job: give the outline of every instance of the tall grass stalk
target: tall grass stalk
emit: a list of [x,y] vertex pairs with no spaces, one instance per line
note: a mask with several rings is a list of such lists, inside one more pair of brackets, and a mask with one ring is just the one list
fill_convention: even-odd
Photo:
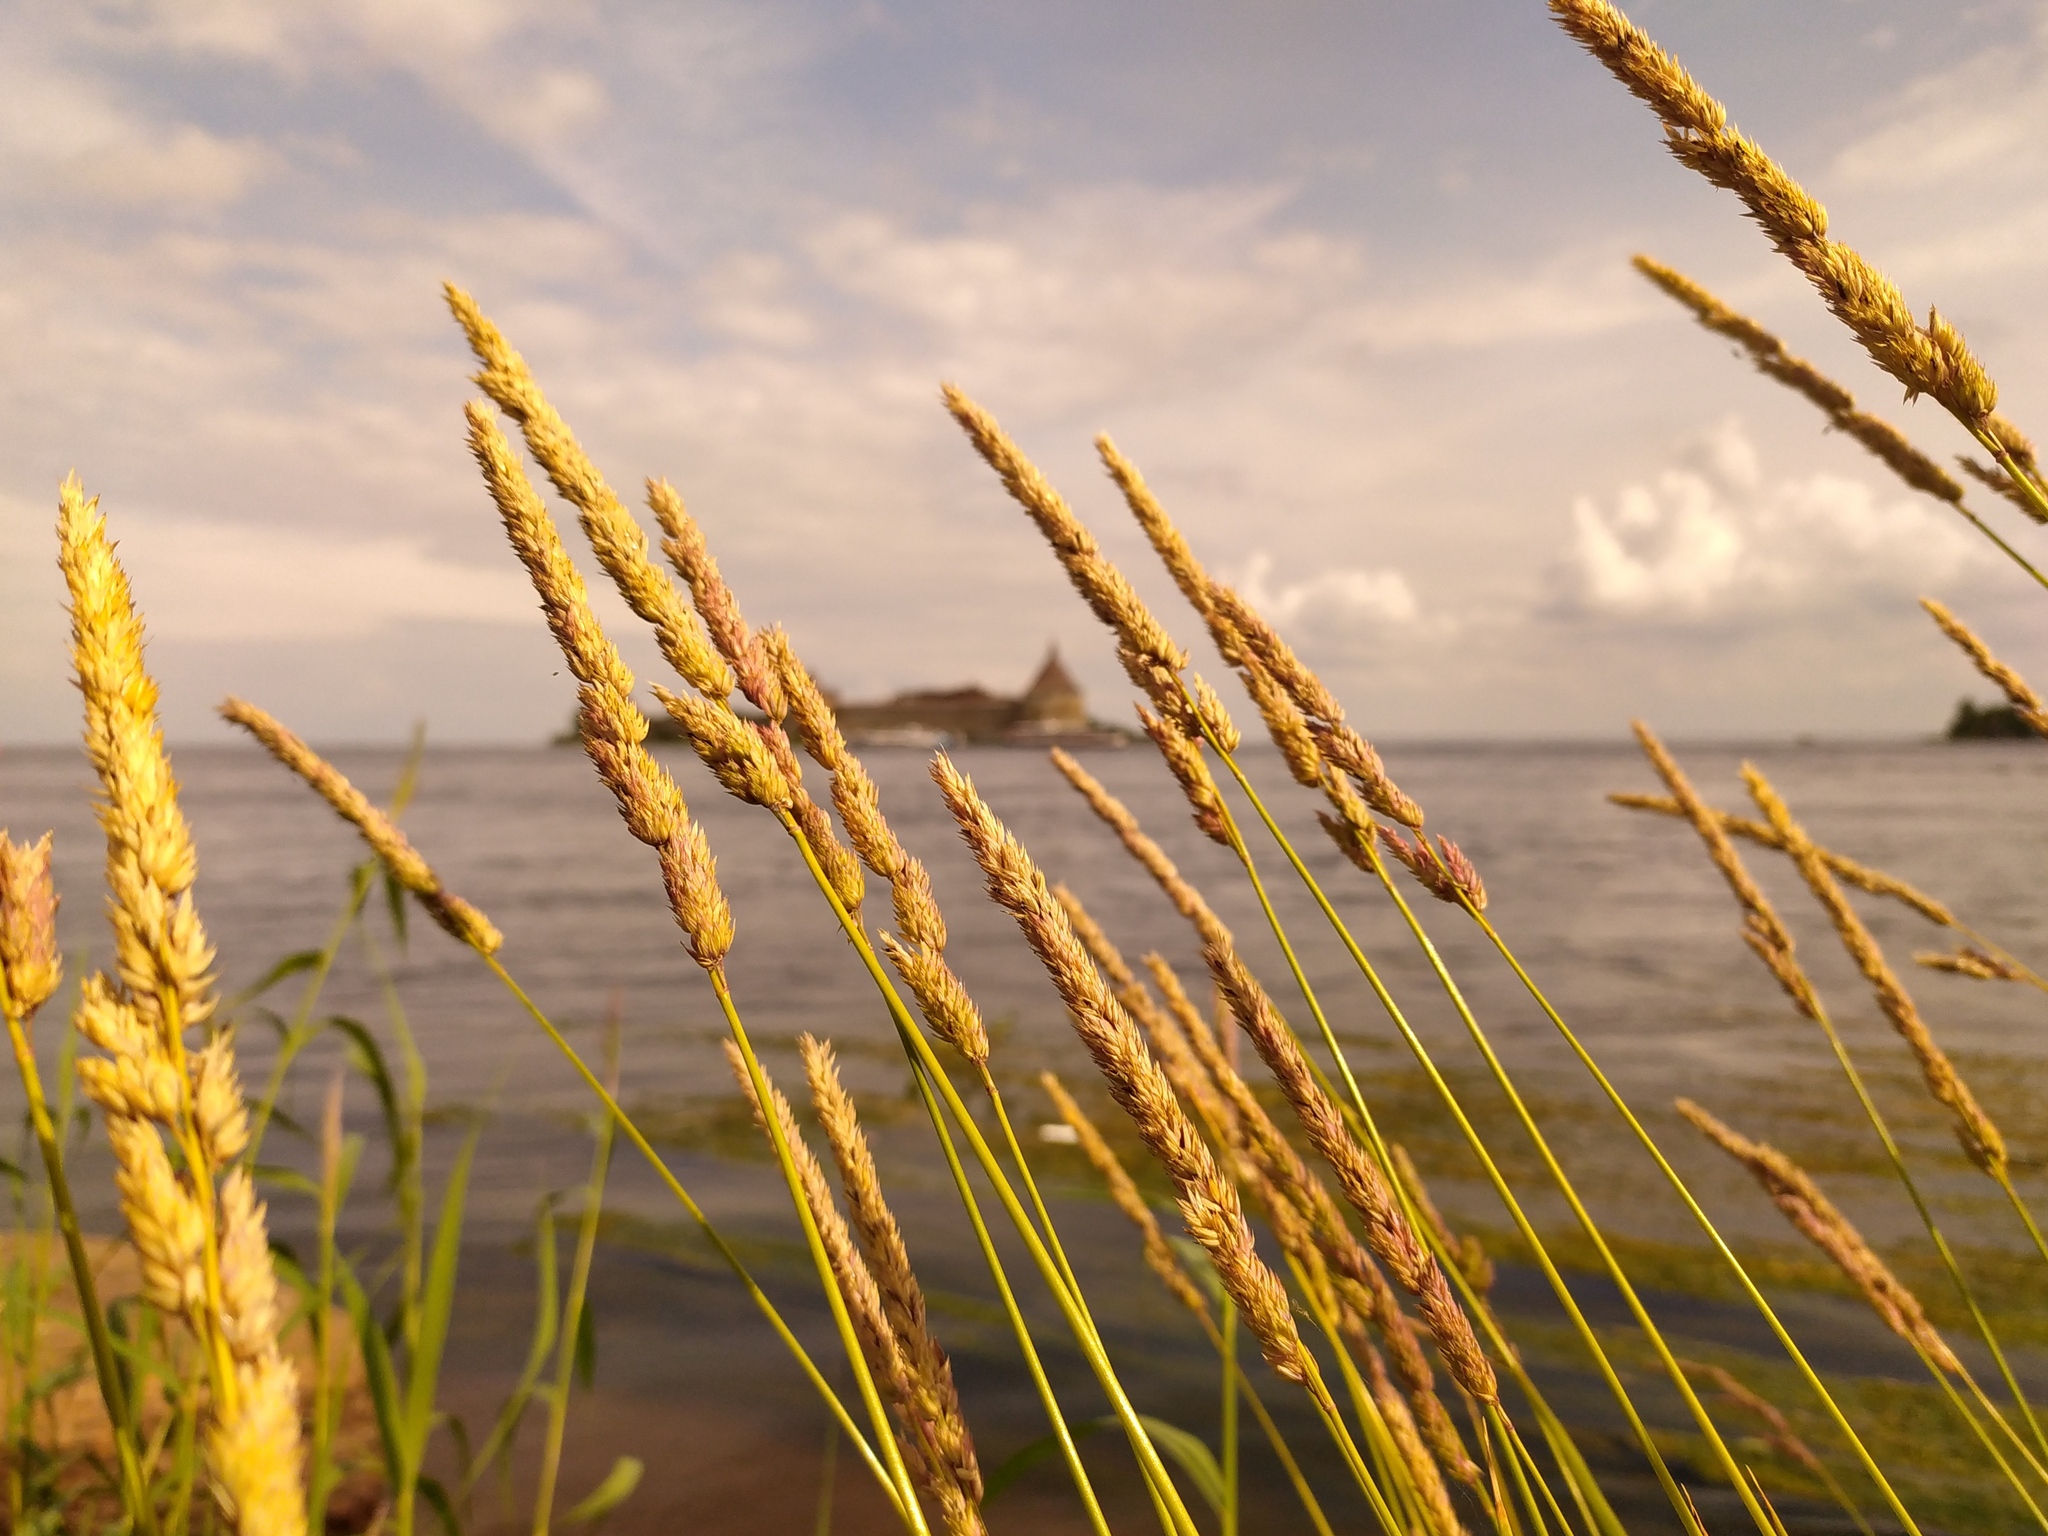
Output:
[[[848,912],[802,828],[789,818],[784,824],[814,880],[884,1000],[901,1041],[912,1060],[922,1096],[934,1089],[1011,1221],[1107,1396],[1152,1488],[1165,1505],[1171,1529],[1193,1536],[1194,1522],[1115,1371],[1100,1338],[1060,1265],[1056,1262],[968,1108],[882,966],[861,923]],[[1063,1416],[1058,1414],[1047,1384],[1041,1392],[1093,1521],[1101,1518]],[[1036,1349],[1005,1278],[996,1277],[1036,1380],[1043,1380]],[[994,1250],[979,1217],[977,1204],[968,1208],[994,1272]],[[964,1171],[949,1159],[964,1200],[968,1194]],[[927,1098],[926,1107],[936,1126],[943,1124],[938,1104]],[[942,1146],[952,1147],[950,1134],[941,1133]]]
[[[830,1261],[780,1121],[772,1112],[763,1112],[764,1125],[782,1172],[835,1322],[892,1479],[901,1491],[905,1526],[917,1536],[930,1534],[888,1415],[848,1309],[846,1299]],[[707,974],[753,1086],[756,1101],[766,1107],[773,1103],[772,1094],[721,968],[710,968]]]
[[0,967],[0,1002],[27,1103],[29,1119],[44,1170],[54,1221],[61,1233],[99,1387],[107,1408],[113,1448],[117,1459],[120,1500],[135,1531],[151,1536],[156,1527],[155,1512],[144,1483],[138,1451],[136,1422],[131,1399],[107,1325],[65,1167],[64,1153],[44,1093],[41,1074],[28,1033],[29,1010],[16,1002],[5,967]]
[[[559,1342],[553,1379],[547,1395],[548,1415],[534,1505],[533,1536],[547,1536],[554,1500],[554,1489],[560,1463],[579,1345],[585,1327],[589,1282],[603,1208],[604,1192],[614,1144],[615,1122],[610,1116],[598,1117],[591,1169],[584,1190],[571,1276],[558,1328]],[[619,1031],[615,1016],[607,1038],[607,1085],[615,1096],[618,1081]],[[546,1241],[552,1246],[555,1237],[551,1225]]]
[[332,1458],[333,1437],[346,1381],[344,1363],[337,1358],[333,1310],[337,1279],[337,1228],[362,1145],[360,1138],[343,1136],[343,1078],[338,1072],[329,1085],[321,1122],[316,1281],[308,1305],[314,1352],[311,1449],[307,1474],[308,1524],[313,1531],[324,1532],[329,1499],[337,1474]]
[[[1862,1461],[1869,1455],[1837,1402],[1738,1257],[1733,1252],[1653,1138],[1506,943],[1485,913],[1467,906],[1468,913],[1482,929],[1644,1147],[1732,1273],[1773,1334]],[[2036,1473],[2048,1479],[2048,1473],[1974,1381],[1968,1380],[1976,1395]],[[1957,1397],[1955,1403],[1974,1432],[1983,1439],[2022,1498],[2033,1503],[2022,1482],[1991,1444],[1973,1412]],[[1927,1361],[1939,1384],[1952,1398],[1955,1393],[1946,1373]]]
[[[1629,1425],[1681,1522],[1694,1518],[1660,1451],[1594,1331],[1492,1155],[1400,1007],[1268,811],[1230,754],[1218,752],[1304,881],[1420,1065],[1473,1152],[1562,1305]],[[1315,998],[1281,922],[1255,873],[1255,863],[1233,821],[1225,820],[1233,851],[1252,878],[1261,904],[1322,1031],[1325,1044],[1345,1081],[1350,1110],[1356,1115],[1369,1149],[1399,1190],[1385,1144],[1334,1031]],[[1769,1529],[1761,1510],[1746,1497],[1759,1527]],[[1726,1463],[1732,1478],[1741,1486],[1739,1470],[1729,1455]],[[1564,1175],[1546,1155],[1554,1180]],[[1467,1027],[1483,1039],[1474,1020]],[[1548,1154],[1539,1134],[1539,1153]]]
[[870,1445],[841,1399],[734,1250],[613,1095],[494,954],[479,952],[481,959],[568,1062],[609,1116],[703,1233],[773,1329],[862,1458],[900,1519],[909,1525],[902,1486]]

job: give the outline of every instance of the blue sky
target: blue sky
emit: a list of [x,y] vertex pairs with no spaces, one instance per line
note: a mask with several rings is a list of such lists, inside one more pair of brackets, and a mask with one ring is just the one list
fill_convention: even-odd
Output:
[[[325,740],[393,740],[422,715],[443,740],[536,740],[567,716],[569,690],[461,446],[467,360],[437,294],[453,277],[503,325],[621,491],[663,474],[685,493],[755,621],[783,620],[829,682],[855,696],[912,684],[1019,685],[1054,639],[1109,713],[1122,695],[1107,645],[936,403],[951,378],[998,413],[1184,631],[1088,446],[1105,429],[1141,464],[1209,561],[1253,590],[1377,735],[1616,736],[1636,713],[1677,734],[1926,731],[1971,683],[1912,600],[1941,595],[2026,668],[2048,638],[2047,608],[1941,509],[1908,493],[1675,313],[1626,267],[1646,249],[1749,309],[1940,455],[1967,446],[1932,406],[1904,407],[1733,207],[1664,156],[1649,116],[1552,28],[1538,0],[1325,4],[586,4],[513,0],[23,2],[0,12],[0,384],[13,432],[0,464],[0,714],[9,741],[61,740],[75,728],[49,531],[57,479],[75,466],[107,510],[147,612],[173,736],[221,740],[209,708],[234,690]],[[2009,415],[2048,432],[2042,293],[2048,255],[2048,9],[2038,4],[1663,2],[1633,9],[1832,210],[1836,231],[1964,327],[2001,382]],[[627,653],[652,677],[652,651],[612,607]]]

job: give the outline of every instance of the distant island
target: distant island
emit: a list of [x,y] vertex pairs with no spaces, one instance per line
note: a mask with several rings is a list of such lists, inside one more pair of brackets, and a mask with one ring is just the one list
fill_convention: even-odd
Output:
[[[1052,646],[1034,679],[1020,696],[997,695],[978,685],[906,691],[879,702],[845,702],[829,688],[824,690],[850,743],[856,747],[911,747],[925,749],[963,745],[1088,748],[1123,748],[1135,738],[1132,731],[1090,718],[1082,691]],[[656,707],[649,710],[649,740],[680,741],[682,732]],[[573,744],[579,739],[573,721],[569,730],[554,739],[557,745]],[[758,719],[750,708],[741,712]]]
[[2042,739],[2010,704],[1978,705],[1964,698],[1958,704],[1946,732],[1946,740],[2024,739],[2037,740]]

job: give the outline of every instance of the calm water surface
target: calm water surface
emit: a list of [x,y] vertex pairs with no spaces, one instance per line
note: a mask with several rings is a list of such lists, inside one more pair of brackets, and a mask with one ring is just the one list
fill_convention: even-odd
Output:
[[[1876,1179],[1821,1048],[1741,945],[1727,893],[1681,824],[1607,806],[1604,791],[1655,786],[1633,751],[1607,746],[1412,747],[1388,753],[1392,771],[1484,872],[1499,929],[1736,1233],[1776,1239],[1773,1212],[1694,1146],[1664,1107],[1680,1092],[1824,1162],[1845,1203],[1881,1239],[1909,1225]],[[430,750],[406,826],[450,887],[482,907],[507,934],[502,958],[545,1008],[594,1054],[609,1010],[622,1020],[625,1100],[670,1134],[677,1168],[723,1224],[755,1240],[805,1331],[827,1344],[789,1255],[788,1207],[759,1164],[719,1150],[742,1145],[713,997],[677,941],[649,852],[629,838],[582,755],[572,750]],[[638,1512],[647,1529],[809,1529],[823,1423],[743,1298],[684,1238],[654,1181],[621,1157],[610,1204],[626,1220],[600,1263],[601,1389],[576,1417],[575,1473],[593,1480],[620,1449],[650,1461]],[[829,1035],[874,1117],[893,1196],[901,1203],[990,1463],[1040,1431],[940,1168],[903,1103],[908,1080],[880,1003],[772,821],[724,797],[690,759],[674,766],[711,838],[738,921],[733,990],[771,1069],[794,1086],[796,1034]],[[2046,753],[2024,744],[1702,747],[1682,755],[1709,796],[1734,806],[1738,763],[1757,760],[1820,840],[1922,886],[2022,955],[2048,959]],[[474,957],[417,919],[402,951],[374,924],[428,1064],[436,1106],[485,1111],[455,1369],[474,1420],[522,1354],[530,1303],[520,1245],[539,1195],[581,1179],[585,1098],[565,1066]],[[202,856],[198,897],[231,992],[285,953],[319,945],[339,913],[356,842],[306,791],[255,751],[188,747],[175,754]],[[1005,1091],[1035,1121],[1037,1071],[1089,1078],[1057,999],[1006,918],[990,905],[915,752],[869,757],[896,831],[929,865],[952,934],[949,955],[992,1022]],[[1529,1087],[1603,1221],[1644,1238],[1681,1238],[1689,1230],[1614,1129],[1529,995],[1470,924],[1428,902],[1424,917],[1500,1053]],[[1189,931],[1041,756],[996,749],[965,752],[962,763],[1052,876],[1072,885],[1131,956],[1157,948],[1199,989],[1200,965]],[[1460,1220],[1503,1226],[1359,976],[1267,843],[1255,845],[1309,976],[1391,1122],[1415,1146]],[[1489,1132],[1512,1141],[1460,1024],[1398,921],[1315,829],[1311,806],[1269,756],[1247,755],[1297,844]],[[1061,1153],[1048,1154],[1084,1267],[1099,1275],[1111,1329],[1154,1408],[1206,1426],[1213,1389],[1183,1327],[1137,1272],[1126,1231]],[[1938,1032],[2012,1135],[2023,1177],[2035,1179],[2041,1141],[2030,1088],[2047,1038],[2036,994],[1921,973],[1910,978]],[[55,828],[67,953],[105,957],[89,771],[75,751],[0,754],[0,820],[18,836]],[[1208,893],[1284,1004],[1305,1018],[1262,915],[1224,852],[1198,838],[1149,750],[1090,755],[1087,760]],[[1907,1082],[1900,1054],[1779,860],[1752,861],[1789,916],[1850,1038],[1882,1085]],[[1978,1242],[2013,1240],[1961,1167],[1940,1119],[1900,1089],[1901,1125]],[[318,1005],[391,1032],[374,966],[352,945]],[[1895,1368],[1852,1309],[1824,1298],[1808,1303],[1808,1323],[1871,1368]],[[1051,1472],[1011,1493],[1019,1529],[1069,1529],[1072,1505]],[[1864,904],[1897,962],[1944,937],[1900,907]],[[346,749],[335,760],[372,794],[389,792],[400,754]],[[337,1057],[325,1044],[309,1052],[286,1106],[309,1114]],[[1742,1323],[1673,1298],[1680,1325],[1743,1342]],[[246,1071],[261,1080],[270,1033],[251,1016],[241,1030]],[[875,1511],[848,1470],[841,1530],[866,1529]],[[1055,1373],[1081,1404],[1091,1395],[1078,1364],[1053,1350]],[[1564,1375],[1559,1390],[1593,1425],[1607,1410]],[[1104,1439],[1100,1456],[1114,1503],[1134,1500]],[[305,1220],[284,1195],[275,1224],[289,1238]],[[299,1001],[294,980],[265,999],[286,1013]],[[1268,1512],[1275,1531],[1300,1523],[1281,1498]],[[367,1128],[372,1102],[351,1090],[351,1120]],[[304,1157],[287,1133],[278,1156]]]

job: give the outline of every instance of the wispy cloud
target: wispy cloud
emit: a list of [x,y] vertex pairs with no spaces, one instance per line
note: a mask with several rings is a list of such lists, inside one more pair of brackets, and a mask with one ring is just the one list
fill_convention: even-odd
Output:
[[[1733,214],[1661,157],[1642,114],[1542,27],[1480,25],[1462,8],[1402,9],[1398,47],[1367,36],[1397,9],[1290,9],[1287,26],[1241,30],[1204,11],[1009,12],[717,0],[682,8],[625,0],[30,1],[0,11],[0,399],[14,446],[0,470],[1,548],[42,575],[0,571],[0,677],[12,720],[53,735],[69,717],[12,662],[61,652],[62,614],[42,563],[52,486],[72,466],[106,497],[172,661],[198,655],[229,685],[238,654],[322,658],[309,730],[358,668],[349,729],[399,729],[430,697],[403,659],[420,633],[447,647],[442,680],[488,674],[522,699],[478,713],[481,728],[560,715],[559,679],[503,638],[529,612],[458,436],[467,361],[437,302],[442,277],[470,286],[526,353],[623,495],[660,473],[684,489],[757,617],[787,619],[849,689],[1016,675],[1054,634],[1092,688],[1119,686],[1057,570],[934,404],[950,377],[993,407],[1121,557],[1143,554],[1087,447],[1106,428],[1136,456],[1216,569],[1232,571],[1323,667],[1408,729],[1610,729],[1621,717],[1598,687],[1633,664],[1612,637],[1745,624],[1770,644],[1809,606],[1858,641],[1905,633],[1916,580],[1989,591],[1996,578],[1941,514],[1880,487],[1794,408],[1748,428],[1749,479],[1731,445],[1670,451],[1675,435],[1745,399],[1746,374],[1658,349],[1660,303],[1624,265],[1638,244],[1691,264],[1735,293],[1768,262]],[[2038,35],[2022,49],[1952,46],[1832,173],[1850,195],[1913,210],[1874,251],[1903,275],[1936,270],[1945,314],[1992,303],[2048,250],[2048,179],[2024,168],[2047,72]],[[1831,75],[1781,110],[1805,133],[1839,140],[1848,87]],[[1937,23],[1896,0],[1864,0],[1905,62]],[[1998,370],[2018,415],[2047,350],[2018,335]],[[1664,686],[1690,700],[1699,678],[1673,662]],[[1708,11],[1685,23],[1711,36],[1739,24]],[[1916,168],[1904,142],[1947,146]],[[1636,135],[1617,152],[1593,121]]]
[[1730,418],[1701,435],[1655,478],[1622,486],[1608,505],[1584,496],[1573,507],[1573,542],[1553,572],[1556,600],[1563,609],[1651,623],[1682,624],[1796,611],[1808,619],[1846,605],[1944,590],[1964,574],[1992,566],[1990,547],[1951,515],[1923,499],[1881,494],[1863,481],[1827,474],[1770,478],[1740,421]]

